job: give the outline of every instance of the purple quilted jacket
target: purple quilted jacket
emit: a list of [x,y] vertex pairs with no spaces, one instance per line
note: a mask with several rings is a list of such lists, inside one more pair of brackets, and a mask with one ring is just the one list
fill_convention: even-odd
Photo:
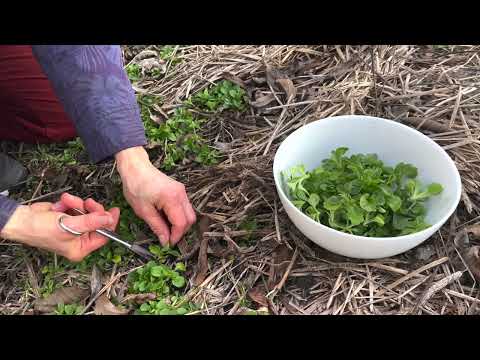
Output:
[[[54,45],[45,46],[32,46],[33,52],[51,83],[56,93],[73,122],[93,162],[98,162],[110,158],[116,153],[126,148],[146,145],[146,138],[134,92],[123,66],[122,54],[120,46],[68,45],[64,46]],[[0,231],[18,206],[17,202],[5,196],[0,196]]]

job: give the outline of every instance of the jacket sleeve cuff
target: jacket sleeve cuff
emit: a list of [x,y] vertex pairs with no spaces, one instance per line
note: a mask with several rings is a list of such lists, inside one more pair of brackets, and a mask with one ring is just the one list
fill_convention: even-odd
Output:
[[20,204],[14,200],[5,196],[0,195],[0,231],[2,230]]
[[87,126],[78,128],[79,134],[88,152],[91,162],[98,163],[109,160],[118,152],[128,148],[139,146],[145,146],[147,142],[143,125],[140,119],[138,107],[134,107],[119,109],[111,113],[100,115],[98,121],[104,122],[105,126],[98,126],[93,129]]

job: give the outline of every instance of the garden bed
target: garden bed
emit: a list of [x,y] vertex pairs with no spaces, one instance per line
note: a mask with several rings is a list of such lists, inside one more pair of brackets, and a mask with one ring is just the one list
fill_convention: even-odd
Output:
[[[70,301],[76,308],[54,307],[58,313],[131,313],[135,312],[156,313],[154,307],[161,297],[149,283],[160,277],[161,266],[176,272],[168,274],[169,298],[159,307],[181,309],[178,313],[213,314],[478,314],[480,299],[475,275],[480,265],[478,254],[469,250],[479,243],[474,226],[480,214],[480,102],[479,47],[469,46],[124,46],[125,64],[142,108],[142,116],[150,140],[149,151],[152,163],[185,185],[201,222],[188,234],[175,253],[159,250],[157,268],[145,276],[136,271],[143,264],[111,244],[80,264],[71,264],[52,255],[5,241],[0,243],[0,314],[30,314],[38,311],[38,301],[60,288],[81,287],[87,290],[81,303]],[[348,114],[372,115],[391,119],[419,129],[443,147],[457,164],[465,190],[457,211],[441,230],[421,246],[393,258],[370,261],[350,259],[332,254],[309,241],[290,222],[277,197],[272,174],[273,156],[281,141],[295,129],[320,118]],[[157,243],[148,229],[125,204],[113,163],[91,166],[82,154],[79,141],[64,145],[38,146],[4,143],[3,149],[26,164],[33,175],[26,187],[11,195],[20,201],[35,199],[53,200],[63,190],[122,208],[121,233],[143,244]],[[117,305],[113,310],[104,304],[108,299]],[[147,282],[143,290],[138,287],[143,278]]]

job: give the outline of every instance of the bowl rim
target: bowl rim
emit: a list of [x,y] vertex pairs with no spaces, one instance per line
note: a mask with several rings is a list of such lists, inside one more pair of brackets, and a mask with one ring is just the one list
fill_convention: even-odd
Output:
[[[459,172],[454,162],[448,154],[443,148],[430,138],[416,129],[389,119],[364,115],[341,115],[317,119],[295,130],[284,139],[276,151],[273,161],[272,168],[273,175],[276,188],[292,207],[294,212],[309,223],[334,234],[342,235],[347,237],[361,240],[380,241],[392,241],[392,239],[400,241],[405,240],[410,240],[421,237],[428,234],[433,228],[437,227],[436,231],[448,220],[458,206],[461,199],[462,190],[463,186]],[[394,127],[402,128],[416,136],[423,137],[426,141],[445,155],[448,162],[455,171],[455,180],[459,185],[456,190],[456,195],[452,205],[441,219],[433,224],[428,228],[415,233],[393,237],[370,237],[351,234],[334,229],[318,222],[312,219],[296,207],[285,192],[275,171],[277,162],[277,157],[282,148],[286,146],[285,142],[295,134],[305,130],[306,128],[317,125],[320,122],[337,120],[341,118],[355,118],[359,120],[365,118],[383,122]]]

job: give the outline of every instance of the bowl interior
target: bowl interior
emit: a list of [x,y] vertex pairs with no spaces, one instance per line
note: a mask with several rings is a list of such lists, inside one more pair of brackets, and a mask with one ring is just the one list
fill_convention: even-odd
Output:
[[302,163],[310,171],[321,164],[322,160],[329,157],[332,150],[339,147],[345,146],[349,148],[347,155],[358,153],[376,153],[382,161],[388,165],[393,166],[400,162],[410,163],[418,168],[419,180],[426,184],[433,182],[441,183],[444,189],[440,195],[429,200],[426,204],[428,211],[426,220],[432,225],[445,220],[454,210],[460,200],[461,192],[461,181],[456,167],[453,162],[443,149],[428,137],[413,129],[390,120],[364,116],[339,116],[315,121],[299,129],[290,135],[280,146],[275,157],[273,169],[277,189],[287,198],[287,193],[281,172]]

